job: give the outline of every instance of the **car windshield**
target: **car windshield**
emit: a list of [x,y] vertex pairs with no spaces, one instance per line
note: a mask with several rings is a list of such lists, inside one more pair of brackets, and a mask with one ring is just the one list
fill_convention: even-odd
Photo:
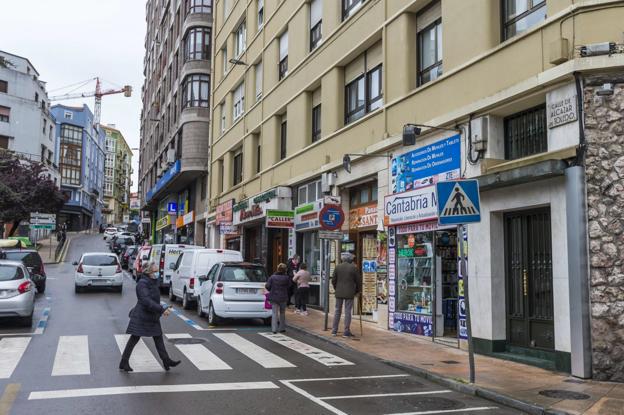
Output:
[[267,278],[266,272],[263,268],[259,267],[244,267],[228,266],[223,269],[221,279],[219,280],[226,282],[266,282]]
[[0,265],[0,281],[7,281],[12,280],[21,279],[21,276],[19,271],[18,273],[18,267],[17,267],[13,265]]
[[90,266],[117,266],[117,259],[115,256],[107,255],[89,255],[84,257],[83,258],[83,265]]

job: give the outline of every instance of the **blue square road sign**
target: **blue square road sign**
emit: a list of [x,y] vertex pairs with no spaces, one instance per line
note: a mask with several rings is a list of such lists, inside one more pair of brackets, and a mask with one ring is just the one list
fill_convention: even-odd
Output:
[[439,225],[456,225],[480,222],[481,218],[480,213],[480,205],[478,180],[463,180],[461,181],[452,181],[440,182],[436,183]]

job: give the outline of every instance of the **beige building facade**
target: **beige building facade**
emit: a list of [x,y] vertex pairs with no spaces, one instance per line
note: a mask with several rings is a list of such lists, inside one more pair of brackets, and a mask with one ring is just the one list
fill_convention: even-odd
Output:
[[[587,201],[576,196],[585,194],[585,101],[589,87],[598,100],[595,74],[604,74],[605,83],[624,66],[621,47],[624,6],[620,1],[529,0],[523,1],[328,0],[298,1],[259,0],[214,2],[214,43],[210,172],[210,210],[226,214],[208,225],[211,244],[241,249],[247,260],[261,259],[269,268],[297,252],[309,264],[318,286],[310,301],[322,307],[325,287],[321,276],[337,262],[341,250],[355,253],[366,280],[362,309],[367,317],[392,330],[407,331],[463,346],[465,331],[463,276],[457,268],[458,245],[465,239],[469,247],[467,273],[472,301],[472,331],[477,352],[539,365],[585,377],[613,378],[604,357],[612,352],[595,349],[591,333],[590,276],[587,233]],[[463,232],[437,225],[437,215],[418,205],[413,213],[397,217],[396,200],[424,200],[427,186],[440,180],[477,178],[481,187],[481,223],[468,225]],[[340,202],[345,215],[342,240],[326,251],[319,237],[319,214],[325,203]],[[263,227],[271,209],[293,210],[294,228],[286,230]],[[409,124],[421,124],[414,144],[403,145],[403,128]],[[343,167],[344,155],[349,155],[350,173]]]
[[104,206],[102,210],[103,216],[103,222],[107,224],[118,224],[128,222],[130,210],[130,191],[132,184],[132,151],[121,132],[113,126],[109,125],[106,126],[102,125],[101,127],[105,134],[105,152],[104,175]]

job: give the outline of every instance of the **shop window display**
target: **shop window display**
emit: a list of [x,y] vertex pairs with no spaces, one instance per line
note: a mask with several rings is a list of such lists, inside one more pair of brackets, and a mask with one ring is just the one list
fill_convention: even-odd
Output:
[[434,270],[433,265],[433,259],[432,232],[399,235],[397,242],[398,270],[397,274],[398,290],[397,306],[398,311],[431,315],[433,302],[433,294],[432,279]]

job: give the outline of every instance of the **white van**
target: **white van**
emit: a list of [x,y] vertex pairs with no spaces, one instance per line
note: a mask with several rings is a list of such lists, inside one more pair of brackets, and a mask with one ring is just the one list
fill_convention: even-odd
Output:
[[173,272],[169,294],[169,299],[174,302],[176,298],[180,298],[184,309],[189,309],[196,300],[199,290],[199,277],[205,277],[215,264],[221,262],[243,262],[242,254],[238,251],[218,249],[185,249],[174,265],[169,263],[169,267]]
[[[158,263],[159,265],[159,284],[161,288],[169,287],[174,274],[173,267],[177,262],[182,252],[187,249],[191,250],[202,249],[205,247],[200,246],[181,244],[161,244],[158,250],[158,254],[160,259]],[[156,260],[155,256],[154,260]]]

